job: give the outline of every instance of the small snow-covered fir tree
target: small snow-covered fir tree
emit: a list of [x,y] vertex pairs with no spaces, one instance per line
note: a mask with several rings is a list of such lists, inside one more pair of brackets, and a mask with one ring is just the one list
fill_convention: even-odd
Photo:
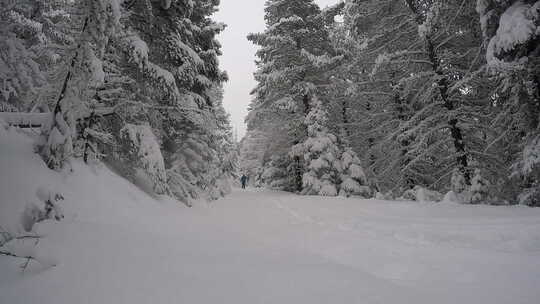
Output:
[[169,156],[169,167],[167,171],[169,178],[169,183],[171,191],[179,200],[183,201],[186,205],[191,206],[194,199],[206,198],[206,195],[213,194],[211,187],[213,188],[218,168],[216,162],[217,157],[216,152],[208,145],[204,134],[197,134],[192,131],[189,136],[184,138],[175,149],[182,153],[175,153]]
[[294,177],[289,174],[289,168],[288,168],[290,161],[287,156],[279,155],[273,155],[270,159],[261,170],[260,177],[260,182],[269,188],[276,190],[293,191],[296,190],[290,187],[294,184],[290,179]]
[[210,141],[212,143],[211,148],[216,152],[215,156],[212,160],[214,164],[214,173],[205,179],[216,180],[212,183],[208,183],[207,188],[211,188],[209,198],[213,200],[221,198],[232,191],[232,179],[238,178],[238,154],[237,143],[234,141],[232,128],[229,115],[225,110],[223,106],[223,89],[221,86],[213,88],[212,100],[214,104],[213,107],[216,123],[215,130]]
[[523,150],[516,163],[513,167],[513,176],[521,179],[521,193],[518,194],[518,202],[523,205],[532,206],[540,206],[540,134],[534,138],[529,140],[525,145]]
[[253,186],[259,188],[263,186],[264,182],[263,177],[264,170],[261,166],[260,168],[257,168],[253,175],[254,177],[252,182],[251,183]]
[[468,188],[468,186],[464,176],[462,172],[458,169],[454,169],[454,170],[451,177],[451,190],[455,193],[461,193],[465,192]]
[[[248,129],[244,137],[240,143],[240,157],[241,161],[239,165],[241,173],[246,174],[251,178],[257,175],[257,172],[262,173],[262,169],[264,164],[264,158],[269,146],[268,139],[266,133],[256,129]],[[257,179],[252,179],[253,183]]]
[[466,183],[463,173],[456,169],[454,171],[451,178],[451,190],[445,195],[444,200],[445,201],[467,204],[487,203],[491,198],[490,191],[490,182],[482,176],[480,169],[476,168],[470,182],[470,185]]
[[341,181],[340,188],[340,195],[346,196],[357,195],[367,198],[372,195],[372,191],[368,185],[366,176],[362,167],[361,162],[356,153],[350,147],[346,147],[341,156],[341,160],[342,172],[340,177]]
[[169,191],[163,157],[160,149],[160,145],[150,126],[148,125],[142,125],[126,124],[120,132],[123,143],[123,147],[128,150],[123,155],[129,155],[129,167],[135,172],[132,172],[132,178],[144,179],[145,183],[149,184],[151,189],[157,194],[167,194]]
[[[309,112],[305,120],[308,130],[308,138],[294,150],[302,151],[306,165],[306,171],[303,175],[303,185],[302,194],[311,195],[336,196],[339,190],[340,174],[342,170],[340,159],[340,153],[336,136],[330,133],[326,126],[328,118],[326,110],[323,104],[315,95],[311,97],[312,103]],[[347,168],[353,170],[358,169],[353,166],[353,168]],[[350,173],[355,175],[359,172],[352,172]]]
[[489,181],[484,178],[481,174],[481,169],[475,169],[474,175],[471,181],[470,191],[471,201],[474,204],[486,202],[489,198],[489,188],[490,184]]

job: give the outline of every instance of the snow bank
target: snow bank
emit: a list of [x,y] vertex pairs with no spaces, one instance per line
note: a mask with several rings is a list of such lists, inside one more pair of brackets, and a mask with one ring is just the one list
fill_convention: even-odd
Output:
[[0,125],[0,226],[9,232],[15,234],[20,234],[24,232],[21,219],[25,209],[30,204],[38,203],[39,199],[36,194],[38,189],[42,188],[53,189],[57,186],[58,178],[54,172],[49,170],[39,156],[33,152],[33,140],[29,137],[23,134],[17,129]]

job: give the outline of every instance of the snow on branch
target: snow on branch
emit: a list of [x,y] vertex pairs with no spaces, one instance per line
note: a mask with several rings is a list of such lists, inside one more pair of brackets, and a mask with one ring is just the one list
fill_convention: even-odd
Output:
[[[184,96],[183,95],[177,85],[174,75],[168,70],[154,63],[149,61],[149,49],[147,44],[136,34],[131,33],[128,37],[124,38],[122,42],[127,51],[131,56],[131,61],[135,63],[146,75],[165,89],[170,95],[173,100],[179,103],[179,106],[196,110],[197,106],[196,102],[191,98]],[[187,54],[196,65],[204,65],[204,61],[199,57],[197,53],[178,39],[176,39],[175,43],[181,50],[181,52]],[[206,83],[208,82],[204,79],[200,78],[199,81]]]
[[[50,113],[34,113],[12,112],[0,112],[0,119],[8,125],[23,128],[37,128],[48,125],[52,122],[53,114],[49,112]],[[78,120],[82,120],[87,119],[90,115],[101,116],[108,116],[114,114],[114,108],[107,107],[107,108],[96,109],[88,110],[82,112],[74,119]]]
[[337,63],[345,57],[342,55],[331,57],[327,54],[326,54],[319,56],[315,55],[304,49],[301,50],[301,55],[309,60],[311,64],[313,64],[315,67],[320,68],[332,65]]
[[304,20],[300,17],[296,15],[292,15],[292,16],[282,18],[277,22],[271,26],[269,27],[267,31],[270,32],[275,31],[281,27],[290,24],[295,24],[304,22]]
[[[498,29],[495,35],[490,41],[487,47],[486,56],[489,65],[493,67],[500,68],[511,67],[512,63],[505,63],[499,58],[509,51],[510,53],[514,48],[531,40],[540,35],[540,27],[538,23],[540,20],[540,2],[536,2],[534,5],[526,4],[521,1],[517,1],[511,6],[501,15]],[[517,61],[513,63],[519,65],[523,58],[517,58]]]
[[24,127],[31,128],[36,128],[49,124],[52,120],[52,113],[32,113],[10,112],[0,112],[0,119],[9,125],[14,126]]

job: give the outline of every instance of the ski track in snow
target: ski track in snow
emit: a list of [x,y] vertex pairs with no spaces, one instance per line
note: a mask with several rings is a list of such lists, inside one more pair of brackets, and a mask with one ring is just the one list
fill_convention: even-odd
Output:
[[56,173],[47,169],[32,151],[31,141],[12,131],[0,136],[0,225],[16,232],[19,215],[26,202],[32,201],[37,187],[55,188],[67,198],[62,204],[66,218],[60,222],[44,222],[36,226],[36,233],[45,236],[36,246],[29,246],[44,264],[32,262],[23,274],[18,266],[24,261],[0,256],[0,304],[147,303],[295,303],[385,303],[444,303],[512,303],[537,304],[540,295],[540,208],[476,206],[297,196],[293,194],[254,189],[238,190],[226,198],[212,203],[198,203],[192,209],[167,198],[152,198],[102,166],[89,167],[73,162],[74,173],[70,175]]

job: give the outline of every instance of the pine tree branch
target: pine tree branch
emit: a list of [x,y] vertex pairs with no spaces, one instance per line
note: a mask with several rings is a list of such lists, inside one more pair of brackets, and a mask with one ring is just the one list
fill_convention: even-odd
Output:
[[7,251],[1,251],[0,249],[0,255],[2,255],[10,257],[25,259],[34,260],[38,261],[33,257],[31,256],[20,256]]

